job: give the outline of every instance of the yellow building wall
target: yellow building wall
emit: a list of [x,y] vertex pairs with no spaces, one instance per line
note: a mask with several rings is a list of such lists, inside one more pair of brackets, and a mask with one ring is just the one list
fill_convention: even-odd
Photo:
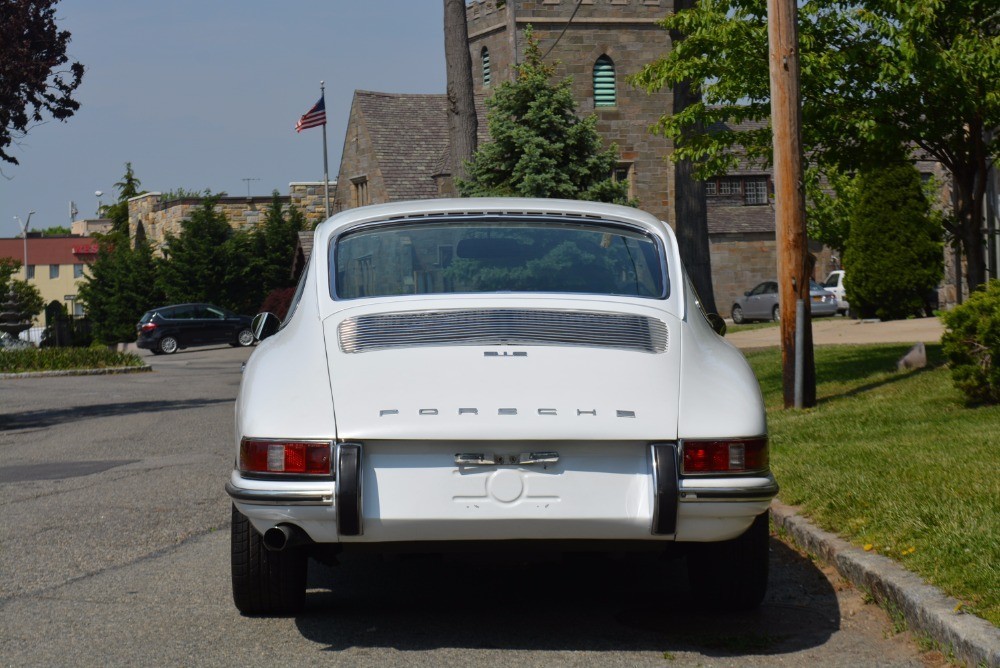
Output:
[[[34,265],[35,276],[27,281],[38,289],[46,306],[53,301],[57,301],[65,306],[70,314],[74,315],[74,303],[78,293],[78,286],[83,280],[83,276],[74,279],[74,264],[63,264],[59,267],[58,278],[50,278],[50,265]],[[44,310],[33,320],[33,326],[40,327],[45,325]],[[27,273],[23,266],[14,277],[25,281]],[[86,276],[86,265],[80,264],[83,269]],[[74,299],[66,299],[67,295]]]

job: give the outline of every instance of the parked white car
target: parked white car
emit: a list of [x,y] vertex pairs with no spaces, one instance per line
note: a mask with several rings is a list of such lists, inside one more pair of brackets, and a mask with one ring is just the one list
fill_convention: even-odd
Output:
[[768,578],[768,506],[778,488],[769,468],[765,413],[757,381],[741,354],[712,329],[721,319],[704,315],[682,268],[674,235],[668,225],[637,209],[584,202],[516,199],[458,199],[396,203],[359,208],[338,214],[315,229],[313,252],[284,323],[265,313],[254,321],[261,343],[246,364],[236,406],[235,467],[226,488],[233,501],[232,579],[235,604],[245,614],[289,613],[303,606],[308,555],[405,547],[439,551],[506,540],[554,548],[656,549],[687,556],[692,585],[702,598],[724,608],[751,609],[763,598]]
[[834,270],[828,274],[822,286],[835,295],[837,302],[837,312],[845,315],[849,312],[850,306],[846,298],[846,291],[844,282],[845,274],[845,270]]

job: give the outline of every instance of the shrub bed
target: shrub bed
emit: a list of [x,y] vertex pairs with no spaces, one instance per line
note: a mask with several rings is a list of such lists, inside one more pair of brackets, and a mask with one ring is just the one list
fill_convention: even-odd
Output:
[[947,328],[942,340],[944,351],[947,356],[955,385],[973,403],[995,404],[1000,403],[1000,280],[992,280],[984,290],[974,292],[965,303],[943,314],[942,318]]
[[46,371],[57,371],[87,369],[101,369],[125,367],[141,367],[146,365],[142,359],[133,353],[124,353],[96,347],[86,348],[68,348],[0,350],[0,373],[16,373]]

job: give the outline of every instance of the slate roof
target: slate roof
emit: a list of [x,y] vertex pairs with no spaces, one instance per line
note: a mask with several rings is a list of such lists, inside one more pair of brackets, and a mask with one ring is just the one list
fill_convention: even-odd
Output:
[[438,189],[433,177],[440,167],[441,158],[448,150],[447,99],[444,94],[393,94],[365,91],[355,91],[355,99],[372,144],[390,201],[433,198],[438,196]]
[[775,233],[775,211],[771,205],[749,206],[714,206],[710,204],[707,209],[707,215],[709,234],[728,234]]
[[[738,163],[736,167],[726,172],[727,175],[740,176],[770,174],[772,170],[756,162],[752,163],[746,158],[745,151],[742,146],[736,145],[731,152],[738,157]],[[736,123],[715,123],[708,127],[708,133],[725,131],[748,132],[769,132],[770,125],[768,120],[747,120]]]

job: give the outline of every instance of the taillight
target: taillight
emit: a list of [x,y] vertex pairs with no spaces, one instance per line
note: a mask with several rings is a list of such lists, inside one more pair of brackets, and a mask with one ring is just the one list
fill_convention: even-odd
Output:
[[275,473],[309,475],[330,475],[332,471],[332,444],[328,441],[317,442],[303,441],[257,440],[243,438],[240,445],[239,467],[241,471],[259,473]]
[[149,322],[141,326],[141,331],[147,333],[152,331],[156,329],[157,327],[156,323],[152,322]]
[[687,474],[712,473],[738,473],[767,470],[768,466],[768,441],[766,437],[750,439],[689,440],[683,442],[682,473]]

